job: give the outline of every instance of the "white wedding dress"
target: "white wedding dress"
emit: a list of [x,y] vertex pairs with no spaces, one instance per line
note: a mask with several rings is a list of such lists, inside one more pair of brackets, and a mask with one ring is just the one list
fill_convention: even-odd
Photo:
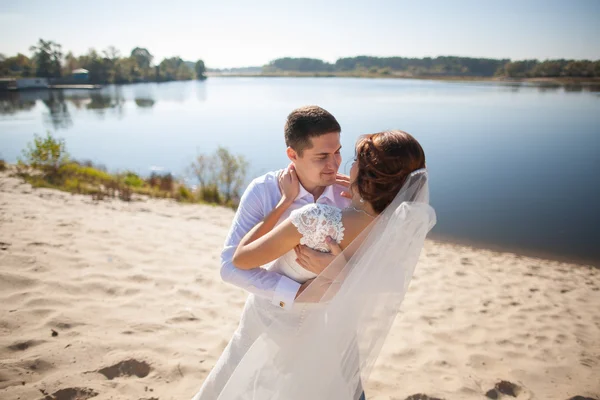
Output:
[[[243,310],[239,326],[214,367],[208,376],[199,392],[194,396],[192,400],[229,400],[233,398],[228,395],[221,396],[224,387],[240,362],[259,336],[263,335],[274,321],[289,326],[295,326],[306,310],[307,305],[287,311],[272,304],[269,299],[258,297],[252,294],[248,298]],[[343,240],[344,230],[342,222],[342,211],[338,208],[318,203],[313,203],[293,211],[289,218],[302,236],[300,243],[316,250],[328,252],[329,248],[325,240],[328,235],[339,243]],[[295,261],[296,257],[295,253],[292,249],[267,267],[270,271],[275,271],[292,279],[299,283],[315,278],[315,274],[305,269]],[[287,340],[291,338],[273,337],[274,341]],[[315,304],[308,307],[322,307],[322,305]],[[238,393],[235,398],[240,398],[244,394]],[[228,384],[235,385],[235,381]],[[256,400],[262,399],[252,397]]]
[[[294,251],[285,255],[268,267],[300,282],[315,278],[296,300],[292,311],[275,306],[267,299],[250,295],[245,305],[239,327],[194,400],[357,400],[361,397],[363,385],[368,384],[371,373],[409,286],[427,234],[436,223],[435,211],[429,204],[428,173],[424,168],[411,173],[392,202],[316,277],[296,264]],[[321,204],[311,204],[293,212],[290,217],[302,236],[301,242],[315,249],[326,250],[325,238],[329,235],[338,241],[342,241],[344,230],[341,220],[341,210]]]

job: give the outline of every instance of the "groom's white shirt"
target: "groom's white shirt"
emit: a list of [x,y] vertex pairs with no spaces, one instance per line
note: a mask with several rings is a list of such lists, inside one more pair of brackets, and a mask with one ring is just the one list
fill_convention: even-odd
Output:
[[[275,208],[282,196],[278,184],[278,175],[282,170],[270,172],[253,180],[244,193],[241,199],[221,255],[221,276],[224,281],[235,285],[259,296],[270,299],[273,304],[288,310],[292,308],[296,294],[301,284],[279,273],[260,267],[248,270],[237,269],[233,264],[232,259],[235,251],[240,241],[257,223],[261,221]],[[336,184],[327,187],[322,195],[315,202],[344,208],[349,205],[350,201],[339,194],[346,188]],[[300,184],[300,191],[294,202],[283,215],[280,222],[287,218],[292,211],[315,201],[313,196]]]

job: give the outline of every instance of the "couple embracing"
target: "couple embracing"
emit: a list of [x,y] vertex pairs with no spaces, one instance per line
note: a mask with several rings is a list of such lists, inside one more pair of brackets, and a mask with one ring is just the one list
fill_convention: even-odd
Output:
[[348,177],[337,173],[341,162],[340,125],[332,114],[315,105],[295,109],[288,117],[285,126],[286,153],[291,163],[286,169],[268,173],[253,180],[243,194],[222,253],[221,277],[226,281],[250,292],[237,329],[221,356],[193,400],[365,400],[363,389],[408,287],[426,236],[435,223],[435,212],[429,205],[428,179],[424,152],[418,141],[406,132],[395,130],[360,136],[355,145],[355,157]]

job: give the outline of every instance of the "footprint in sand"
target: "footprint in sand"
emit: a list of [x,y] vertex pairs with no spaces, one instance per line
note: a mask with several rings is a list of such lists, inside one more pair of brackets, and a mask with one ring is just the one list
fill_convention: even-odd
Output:
[[34,347],[41,344],[46,342],[43,340],[26,340],[28,341],[16,342],[11,345],[7,346],[8,349],[12,351],[22,351],[26,350],[31,347]]
[[515,384],[508,381],[501,381],[496,383],[495,387],[486,392],[486,397],[493,399],[498,399],[500,394],[504,394],[509,396],[516,397],[520,391],[520,387]]
[[444,400],[439,398],[433,397],[431,397],[425,394],[415,394],[406,398],[405,400]]
[[146,377],[150,373],[151,369],[150,365],[148,363],[141,361],[141,362],[134,359],[130,359],[125,361],[122,361],[112,366],[103,368],[97,371],[105,376],[110,380],[111,380],[117,377],[126,376],[132,376],[134,375],[140,378]]
[[41,400],[85,400],[94,397],[98,395],[98,393],[91,389],[87,388],[65,388],[57,391],[51,395],[49,395],[43,390],[39,390],[46,396]]
[[185,316],[179,316],[171,318],[167,320],[166,321],[167,324],[178,323],[191,322],[198,321],[200,320],[196,317],[192,315],[187,316],[183,315]]

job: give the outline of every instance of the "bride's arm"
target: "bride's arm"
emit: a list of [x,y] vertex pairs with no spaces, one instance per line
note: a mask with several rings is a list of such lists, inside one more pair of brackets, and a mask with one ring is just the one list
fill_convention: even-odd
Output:
[[[251,269],[265,264],[277,258],[293,248],[299,241],[300,236],[289,221],[282,222],[282,229],[272,230],[275,226],[283,214],[294,201],[299,191],[299,185],[293,164],[279,176],[279,185],[282,193],[282,197],[280,201],[264,220],[260,222],[245,235],[240,242],[233,258],[233,264],[240,269]],[[288,248],[284,244],[288,242],[295,244]],[[271,233],[268,238],[264,236]],[[258,239],[263,239],[258,243]]]
[[301,235],[289,219],[287,219],[272,230],[253,240],[250,239],[256,235],[256,231],[260,228],[260,224],[256,226],[244,237],[238,246],[233,257],[233,264],[240,269],[251,269],[268,263],[280,257],[292,249],[300,243]]

